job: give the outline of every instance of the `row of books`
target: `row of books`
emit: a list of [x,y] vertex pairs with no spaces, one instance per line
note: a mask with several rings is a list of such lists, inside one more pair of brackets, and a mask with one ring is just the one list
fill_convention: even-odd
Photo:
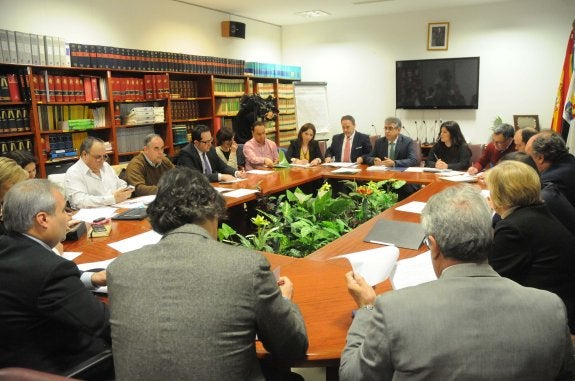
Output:
[[0,152],[2,156],[3,156],[12,151],[20,151],[24,150],[28,151],[33,152],[33,143],[32,138],[13,138],[15,139],[4,140],[0,141]]
[[280,114],[295,114],[295,99],[293,98],[279,98],[278,100],[277,98],[278,106],[278,107]]
[[0,29],[0,62],[7,63],[29,65],[50,66],[67,67],[71,66],[69,47],[63,38],[51,36]]
[[301,80],[301,67],[297,66],[284,65],[278,64],[261,63],[257,62],[245,62],[245,75],[252,75],[260,77],[267,77],[287,79],[294,80]]
[[279,134],[279,145],[282,147],[288,147],[290,143],[291,140],[297,139],[297,129],[292,129],[294,130],[284,131],[280,131]]
[[170,94],[171,99],[184,98],[195,98],[200,97],[198,89],[198,81],[180,80],[170,80],[169,88]]
[[214,95],[219,96],[242,96],[245,92],[245,83],[243,79],[234,79],[214,78]]
[[281,115],[281,113],[278,117],[278,121],[280,126],[279,129],[281,131],[297,129],[297,122],[295,114],[289,114]]
[[272,83],[259,83],[257,82],[253,84],[256,86],[254,88],[255,92],[263,98],[265,99],[266,98],[270,95],[275,98],[275,93],[274,84]]
[[200,109],[200,101],[186,101],[184,102],[178,102],[172,103],[172,120],[178,120],[197,119],[203,116]]
[[[39,105],[38,108],[39,126],[41,131],[67,131],[70,127],[69,120],[76,120],[93,119],[93,127],[106,127],[106,107],[92,107],[85,105]],[[75,124],[77,122],[72,122],[73,127]]]
[[152,125],[144,126],[132,128],[122,128],[117,130],[116,138],[117,142],[117,148],[119,153],[123,153],[134,152],[140,151],[144,145],[144,140],[147,135],[155,132],[153,124]]
[[235,116],[238,112],[240,108],[240,98],[218,98],[215,105],[216,107],[215,114],[219,116]]
[[294,98],[295,96],[295,92],[294,85],[292,84],[286,84],[280,83],[276,86],[278,86],[278,98],[287,98],[285,99]]
[[27,77],[21,70],[17,73],[0,74],[0,102],[17,102],[30,101],[30,95]]
[[52,159],[64,157],[73,157],[77,155],[77,151],[74,149],[73,138],[73,134],[59,134],[57,135],[51,135],[47,137],[48,144],[46,148],[46,152],[49,158]]
[[191,55],[187,54],[145,50],[75,43],[70,43],[71,67],[92,68],[117,69],[151,71],[164,71],[231,75],[243,75],[245,61],[241,60],[208,56]]
[[188,126],[185,124],[177,124],[172,126],[173,142],[174,145],[180,145],[187,144],[189,139],[188,134]]
[[114,101],[135,101],[150,100],[166,98],[170,96],[169,80],[167,74],[147,74],[142,77],[144,78],[132,77],[114,77],[111,79],[112,83],[112,93]]
[[4,134],[22,132],[26,132],[31,131],[29,113],[28,107],[16,107],[6,108],[2,107],[4,108],[0,108],[0,135]]
[[74,76],[52,75],[45,71],[39,74],[32,74],[32,78],[34,93],[39,102],[86,102],[108,100],[107,89],[107,79],[102,77],[88,76]]

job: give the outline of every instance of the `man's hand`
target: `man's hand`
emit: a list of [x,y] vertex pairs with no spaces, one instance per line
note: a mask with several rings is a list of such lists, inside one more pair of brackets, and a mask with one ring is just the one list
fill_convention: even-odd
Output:
[[360,155],[360,157],[358,157],[356,161],[358,165],[359,164],[363,164],[363,159]]
[[239,170],[235,172],[235,177],[238,178],[246,178],[246,172],[242,169],[243,170]]
[[395,164],[394,160],[390,159],[386,157],[385,157],[381,164],[387,167],[394,167],[395,165]]
[[128,199],[132,194],[134,190],[134,189],[127,187],[126,188],[122,188],[117,190],[113,193],[116,204],[124,201]]
[[105,270],[94,273],[91,277],[91,281],[94,286],[99,287],[106,286],[107,284],[106,270]]
[[374,289],[368,284],[362,276],[358,274],[355,274],[351,271],[345,274],[347,285],[348,291],[355,301],[360,308],[366,305],[373,305],[375,300],[376,296]]
[[374,165],[379,166],[381,166],[383,162],[379,157],[375,157],[374,160]]
[[278,284],[280,288],[283,297],[288,298],[286,299],[292,300],[294,291],[293,288],[293,284],[289,278],[285,276],[281,276],[278,281]]
[[329,163],[332,162],[332,158],[330,157],[325,157],[325,163]]
[[225,174],[221,174],[220,173],[219,178],[220,176],[219,181],[224,182],[230,182],[235,180],[235,177],[233,175]]
[[469,167],[469,168],[467,172],[471,175],[475,175],[479,172],[478,169],[473,166]]
[[317,158],[313,159],[310,163],[310,165],[315,166],[321,164],[321,160],[320,158]]
[[268,158],[264,158],[264,166],[269,167],[273,167],[274,165],[274,161],[272,161],[272,160]]

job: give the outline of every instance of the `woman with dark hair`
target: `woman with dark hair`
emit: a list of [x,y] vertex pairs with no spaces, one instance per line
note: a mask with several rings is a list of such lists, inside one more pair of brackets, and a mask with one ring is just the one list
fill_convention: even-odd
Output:
[[471,155],[471,151],[468,146],[457,122],[453,121],[445,121],[441,126],[437,142],[430,150],[426,163],[426,167],[430,167],[440,169],[467,170],[470,164]]
[[322,163],[324,159],[318,143],[315,139],[316,131],[315,126],[311,123],[305,123],[300,129],[296,140],[291,141],[285,157],[290,163],[297,164],[303,164],[318,165]]
[[229,166],[237,170],[238,166],[237,154],[238,144],[234,140],[234,135],[233,131],[228,128],[222,128],[216,133],[216,138],[218,146],[215,149],[218,156],[225,163]]
[[37,161],[35,157],[33,156],[31,152],[23,150],[18,150],[14,151],[8,152],[7,157],[13,160],[25,170],[26,170],[29,176],[29,179],[32,179],[36,177],[36,169]]

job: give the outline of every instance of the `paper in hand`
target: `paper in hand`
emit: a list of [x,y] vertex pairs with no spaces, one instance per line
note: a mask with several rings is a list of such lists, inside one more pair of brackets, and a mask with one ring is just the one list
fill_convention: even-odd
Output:
[[346,258],[350,263],[354,272],[362,276],[369,285],[373,286],[386,280],[390,275],[399,256],[399,249],[394,246],[389,246],[337,256],[330,259]]

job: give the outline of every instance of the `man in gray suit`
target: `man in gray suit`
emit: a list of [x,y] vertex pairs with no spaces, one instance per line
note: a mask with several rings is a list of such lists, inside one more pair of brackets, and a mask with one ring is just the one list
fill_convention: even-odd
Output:
[[483,197],[471,186],[452,186],[431,198],[422,212],[422,224],[427,236],[426,242],[430,248],[433,267],[439,279],[425,284],[387,293],[376,298],[374,291],[359,274],[346,273],[349,291],[359,307],[349,331],[346,346],[342,354],[340,372],[340,380],[506,380],[573,380],[573,346],[568,331],[565,307],[559,297],[549,292],[525,287],[498,275],[486,262],[492,240],[490,212]]
[[225,201],[201,173],[184,167],[178,167],[166,173],[159,182],[157,197],[147,208],[152,228],[164,236],[159,243],[122,255],[108,267],[108,278],[114,358],[117,380],[264,380],[255,349],[256,335],[275,360],[287,366],[305,357],[308,343],[304,322],[298,308],[291,301],[294,286],[286,276],[276,280],[268,262],[262,254],[244,248],[227,245],[216,241],[218,220],[225,212]]

